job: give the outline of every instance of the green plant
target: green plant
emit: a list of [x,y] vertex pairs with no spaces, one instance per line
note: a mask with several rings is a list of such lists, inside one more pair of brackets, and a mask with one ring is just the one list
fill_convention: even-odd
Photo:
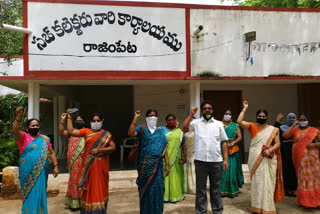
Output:
[[11,138],[9,133],[7,132],[6,132],[0,135],[0,170],[1,172],[3,168],[9,166],[18,166],[19,152],[19,150],[17,144],[14,139]]
[[[26,107],[27,106],[28,96],[26,93],[19,93],[21,94],[13,95],[1,96],[0,99],[0,121],[6,125],[7,126],[2,128],[4,129],[0,129],[0,134],[6,130],[12,130],[12,125],[15,118],[15,111],[17,107],[22,106]],[[24,125],[27,119],[27,114],[26,112],[23,116],[22,121],[22,125]]]

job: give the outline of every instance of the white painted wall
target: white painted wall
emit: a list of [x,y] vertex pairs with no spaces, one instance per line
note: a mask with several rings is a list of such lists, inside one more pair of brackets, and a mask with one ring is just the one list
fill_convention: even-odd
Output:
[[[257,109],[263,108],[267,110],[269,115],[267,123],[273,125],[275,121],[278,114],[279,113],[286,115],[291,112],[298,113],[298,93],[296,84],[286,85],[267,84],[261,85],[254,85],[250,84],[246,85],[225,85],[205,84],[201,84],[201,90],[241,90],[243,99],[248,101],[249,107],[245,117],[245,121],[253,122],[257,121],[255,116]],[[249,133],[245,130],[244,134],[245,152],[248,152],[250,144],[251,138]],[[283,123],[287,120],[283,119]]]
[[134,85],[134,102],[135,109],[138,109],[142,111],[142,115],[139,119],[138,124],[145,123],[145,115],[146,111],[150,108],[155,108],[158,112],[158,125],[165,125],[165,118],[168,113],[171,113],[175,115],[181,124],[188,114],[190,112],[189,108],[189,85],[179,85]]
[[[191,36],[196,26],[203,25],[204,29],[199,33],[199,39],[191,38],[192,56],[192,76],[196,76],[199,73],[207,71],[217,73],[223,76],[242,76],[246,77],[255,76],[265,76],[281,74],[320,76],[320,53],[319,36],[320,30],[319,25],[320,13],[312,12],[295,12],[261,11],[227,10],[216,10],[192,9],[191,12],[190,24]],[[255,44],[266,43],[266,48],[269,44],[271,46],[265,50],[262,45],[259,52],[257,46],[251,48],[252,54],[253,64],[245,59],[246,57],[243,35],[251,31],[256,31],[257,35]],[[314,52],[310,53],[312,46],[314,46]],[[309,43],[305,48],[302,43]],[[283,43],[282,49],[278,46]],[[300,47],[301,54],[297,51]],[[297,44],[299,46],[287,46]]]

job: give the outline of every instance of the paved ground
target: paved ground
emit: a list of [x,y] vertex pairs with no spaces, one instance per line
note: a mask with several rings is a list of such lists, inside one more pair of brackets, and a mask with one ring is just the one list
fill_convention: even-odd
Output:
[[[138,194],[136,189],[127,189],[129,190],[114,191],[110,192],[110,198],[108,210],[108,214],[139,214],[139,209]],[[224,214],[243,214],[250,213],[250,193],[249,191],[250,185],[246,184],[239,196],[235,199],[223,198],[224,206]],[[282,203],[275,204],[279,213],[280,214],[296,214],[309,213],[313,214],[316,213],[320,214],[320,208],[314,209],[307,209],[297,205],[295,198],[286,197]],[[195,213],[194,208],[195,195],[187,195],[184,201],[177,203],[166,203],[164,209],[166,214],[191,214]],[[48,200],[49,214],[78,214],[81,212],[72,212],[65,208],[64,203],[64,194],[60,194],[55,197],[49,197]],[[20,213],[21,205],[22,204],[21,200],[5,200],[0,198],[0,214],[13,214]]]

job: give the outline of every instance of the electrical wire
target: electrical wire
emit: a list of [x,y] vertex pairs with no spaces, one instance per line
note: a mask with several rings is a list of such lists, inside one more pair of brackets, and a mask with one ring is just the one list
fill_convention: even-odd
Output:
[[[113,56],[107,55],[109,56],[103,55],[84,55],[64,54],[51,54],[31,53],[21,53],[4,51],[0,50],[0,53],[3,54],[22,55],[41,56],[45,56],[64,57],[75,57],[82,58],[86,57],[91,58],[142,58],[157,57],[170,56],[186,54],[188,52],[171,53],[163,54],[143,55],[135,55],[129,56],[131,55],[119,56]],[[204,48],[190,51],[190,53],[192,53],[204,51],[208,50],[227,44],[232,42],[235,40],[239,39],[241,37],[237,37],[237,38],[232,39],[222,43],[211,46]]]

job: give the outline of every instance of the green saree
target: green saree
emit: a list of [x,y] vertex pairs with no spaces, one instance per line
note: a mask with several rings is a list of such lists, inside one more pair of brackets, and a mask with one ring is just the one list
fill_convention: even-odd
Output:
[[[240,151],[239,151],[231,155],[229,153],[228,156],[229,169],[225,171],[223,171],[221,183],[221,192],[222,196],[227,197],[233,197],[232,198],[238,195],[239,191],[239,189],[243,186],[244,182],[244,181],[241,162]],[[231,124],[225,127],[225,130],[227,135],[229,139],[228,142],[229,142],[236,139],[237,137],[236,133],[238,128],[238,124],[236,123],[231,123]]]
[[187,188],[185,166],[179,162],[182,157],[182,147],[183,133],[181,129],[176,129],[170,132],[165,128],[165,134],[168,141],[168,149],[167,149],[170,166],[170,174],[164,178],[165,189],[164,200],[166,202],[177,202],[183,200]]

